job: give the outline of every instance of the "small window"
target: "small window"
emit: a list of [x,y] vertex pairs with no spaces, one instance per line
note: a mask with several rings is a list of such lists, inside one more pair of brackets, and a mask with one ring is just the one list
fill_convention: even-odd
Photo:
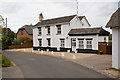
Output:
[[51,46],[51,39],[49,37],[47,40],[48,42],[48,46]]
[[104,37],[104,42],[106,42],[106,37]]
[[61,34],[61,25],[57,25],[57,34]]
[[21,30],[21,35],[23,35],[23,30]]
[[87,49],[92,49],[92,40],[87,40]]
[[50,35],[50,26],[45,27],[47,28],[47,35]]
[[42,32],[40,31],[42,31],[40,26],[38,29],[38,35],[41,36]]
[[80,49],[84,49],[84,40],[79,40],[79,47]]
[[37,40],[39,41],[39,45],[41,48],[42,44],[42,39]]
[[65,47],[65,39],[60,39],[61,41],[61,47]]

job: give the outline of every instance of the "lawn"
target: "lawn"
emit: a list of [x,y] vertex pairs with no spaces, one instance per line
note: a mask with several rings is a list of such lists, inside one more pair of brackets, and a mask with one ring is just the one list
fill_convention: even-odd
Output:
[[2,55],[0,55],[0,67],[10,67],[11,66],[11,62],[6,56]]

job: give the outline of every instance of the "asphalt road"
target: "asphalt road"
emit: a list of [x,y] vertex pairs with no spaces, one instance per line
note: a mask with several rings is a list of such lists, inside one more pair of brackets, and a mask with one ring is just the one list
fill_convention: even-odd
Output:
[[37,54],[31,54],[19,52],[4,52],[4,56],[5,55],[16,64],[17,68],[18,66],[21,71],[22,71],[22,76],[23,74],[24,78],[105,78],[107,77],[95,71],[89,69],[73,62],[63,59],[50,56]]

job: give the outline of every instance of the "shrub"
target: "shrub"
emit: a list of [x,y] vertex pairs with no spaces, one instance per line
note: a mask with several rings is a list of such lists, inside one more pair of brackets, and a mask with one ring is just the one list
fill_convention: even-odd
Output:
[[13,40],[12,45],[21,45],[21,41],[19,40]]
[[23,38],[22,36],[20,39],[20,40],[22,43],[31,42],[31,41],[32,40],[27,37]]

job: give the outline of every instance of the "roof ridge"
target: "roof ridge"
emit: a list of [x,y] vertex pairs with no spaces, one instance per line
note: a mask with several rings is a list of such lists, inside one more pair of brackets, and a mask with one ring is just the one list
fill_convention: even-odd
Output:
[[98,27],[94,28],[79,28],[73,29],[71,30],[75,30],[86,29],[103,29],[101,27]]
[[41,20],[43,21],[56,19],[68,17],[73,17],[78,15],[69,15],[71,16],[66,16],[53,18],[49,19]]

